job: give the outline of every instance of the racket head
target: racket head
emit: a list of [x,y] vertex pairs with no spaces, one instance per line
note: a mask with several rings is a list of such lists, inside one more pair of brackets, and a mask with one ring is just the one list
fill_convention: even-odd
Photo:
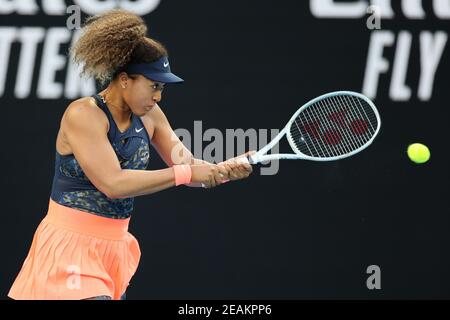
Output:
[[299,159],[319,161],[334,161],[352,156],[360,152],[369,146],[379,133],[381,126],[381,120],[377,108],[371,100],[360,93],[349,91],[337,91],[325,94],[313,99],[301,107],[291,118],[285,128],[288,142]]

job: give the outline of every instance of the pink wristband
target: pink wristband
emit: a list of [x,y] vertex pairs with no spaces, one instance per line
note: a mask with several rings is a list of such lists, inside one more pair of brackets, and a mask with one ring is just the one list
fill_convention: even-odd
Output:
[[192,171],[190,165],[175,165],[173,166],[175,177],[175,182],[176,186],[182,185],[183,184],[187,184],[191,183],[192,173]]

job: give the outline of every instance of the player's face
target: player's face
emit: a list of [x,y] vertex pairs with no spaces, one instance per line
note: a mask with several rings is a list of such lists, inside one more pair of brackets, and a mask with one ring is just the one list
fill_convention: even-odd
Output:
[[129,77],[127,83],[127,87],[124,91],[124,99],[127,104],[130,108],[133,113],[139,116],[143,115],[150,111],[155,105],[155,104],[160,102],[162,98],[162,92],[164,88],[164,83],[152,81],[141,75],[134,75]]

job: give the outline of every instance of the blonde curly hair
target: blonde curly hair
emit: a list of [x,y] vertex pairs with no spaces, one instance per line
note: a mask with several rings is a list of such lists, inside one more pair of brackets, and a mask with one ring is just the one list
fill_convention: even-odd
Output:
[[81,31],[81,36],[70,49],[70,53],[75,64],[82,65],[81,76],[93,77],[103,84],[110,80],[128,63],[135,63],[152,62],[157,60],[163,56],[167,56],[167,50],[161,43],[153,39],[146,37],[147,27],[142,18],[131,12],[121,9],[114,9],[104,13],[87,18]]

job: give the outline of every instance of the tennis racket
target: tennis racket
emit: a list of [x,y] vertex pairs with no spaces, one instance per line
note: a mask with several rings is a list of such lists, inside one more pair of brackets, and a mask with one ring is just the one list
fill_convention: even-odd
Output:
[[[310,101],[298,109],[283,129],[270,143],[251,156],[238,160],[252,164],[273,160],[286,159],[295,160],[299,159],[317,161],[331,161],[343,159],[357,154],[369,146],[380,131],[381,123],[379,114],[373,102],[361,94],[349,91],[338,91],[329,93],[318,97]],[[285,134],[294,154],[266,154]]]

